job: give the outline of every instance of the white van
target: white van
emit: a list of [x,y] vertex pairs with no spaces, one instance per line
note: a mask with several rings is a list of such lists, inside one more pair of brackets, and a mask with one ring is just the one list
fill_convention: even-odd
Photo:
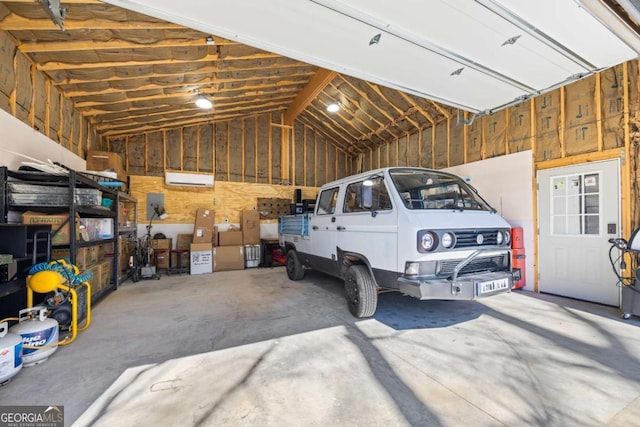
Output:
[[510,245],[511,227],[467,182],[452,174],[429,169],[406,167],[393,167],[371,171],[329,183],[321,187],[313,213],[280,217],[279,223],[280,244],[287,253],[286,270],[290,280],[301,280],[306,269],[313,269],[344,279],[346,296],[351,313],[357,317],[369,317],[375,313],[378,291],[394,290],[419,299],[470,300],[509,291],[520,278],[520,271],[512,269]]

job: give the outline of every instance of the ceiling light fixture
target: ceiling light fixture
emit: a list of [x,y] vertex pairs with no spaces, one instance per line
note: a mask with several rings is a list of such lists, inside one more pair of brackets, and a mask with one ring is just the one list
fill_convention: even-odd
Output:
[[211,109],[213,105],[211,101],[204,95],[202,95],[198,89],[196,89],[195,94],[197,98],[196,98],[195,102],[196,106],[202,109]]
[[334,102],[334,103],[329,104],[326,108],[327,111],[331,113],[334,113],[340,110],[340,106],[339,103]]

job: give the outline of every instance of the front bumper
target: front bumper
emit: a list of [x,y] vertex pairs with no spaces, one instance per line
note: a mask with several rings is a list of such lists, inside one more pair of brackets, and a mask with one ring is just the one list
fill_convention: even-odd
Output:
[[520,279],[520,270],[515,270],[512,272],[488,272],[470,275],[453,279],[436,279],[414,278],[401,277],[398,279],[399,291],[405,294],[421,300],[435,299],[448,300],[473,300],[479,298],[496,295],[510,291],[515,283]]

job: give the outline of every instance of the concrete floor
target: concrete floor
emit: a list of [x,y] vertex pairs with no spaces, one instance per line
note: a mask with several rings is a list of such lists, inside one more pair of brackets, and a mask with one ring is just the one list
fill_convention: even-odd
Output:
[[94,307],[92,324],[73,344],[61,348],[44,364],[22,370],[7,386],[0,388],[0,404],[64,405],[66,425],[95,426],[305,425],[310,426],[358,425],[374,426],[403,425],[452,426],[468,425],[617,426],[639,425],[640,413],[640,320],[636,317],[623,322],[616,309],[559,298],[517,291],[477,302],[419,301],[395,294],[382,294],[375,318],[357,321],[348,313],[340,281],[311,272],[300,282],[289,281],[283,268],[222,272],[203,276],[176,276],[124,285]]

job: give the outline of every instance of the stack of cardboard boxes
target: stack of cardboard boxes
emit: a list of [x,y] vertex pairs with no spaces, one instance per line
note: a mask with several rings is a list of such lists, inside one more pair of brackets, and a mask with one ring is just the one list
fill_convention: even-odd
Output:
[[217,233],[214,226],[215,220],[215,211],[207,209],[197,209],[192,240],[190,247],[190,274],[204,274],[213,272],[213,256],[212,252],[214,235],[217,239]]
[[[109,286],[112,277],[113,253],[113,243],[106,243],[77,248],[75,264],[81,273],[90,272],[93,277],[89,280],[92,294],[96,294]],[[70,259],[69,248],[58,248],[54,247],[52,250],[52,260],[61,259]]]
[[[199,208],[196,213],[193,240],[190,246],[190,260],[191,274],[201,274],[221,271],[245,269],[245,265],[253,267],[258,265],[259,259],[260,229],[260,221],[259,212],[254,210],[241,211],[241,229],[231,226],[225,231],[218,232],[215,222],[215,211]],[[257,248],[258,260],[252,260],[251,264],[246,263],[245,255],[250,248],[254,258]]]

